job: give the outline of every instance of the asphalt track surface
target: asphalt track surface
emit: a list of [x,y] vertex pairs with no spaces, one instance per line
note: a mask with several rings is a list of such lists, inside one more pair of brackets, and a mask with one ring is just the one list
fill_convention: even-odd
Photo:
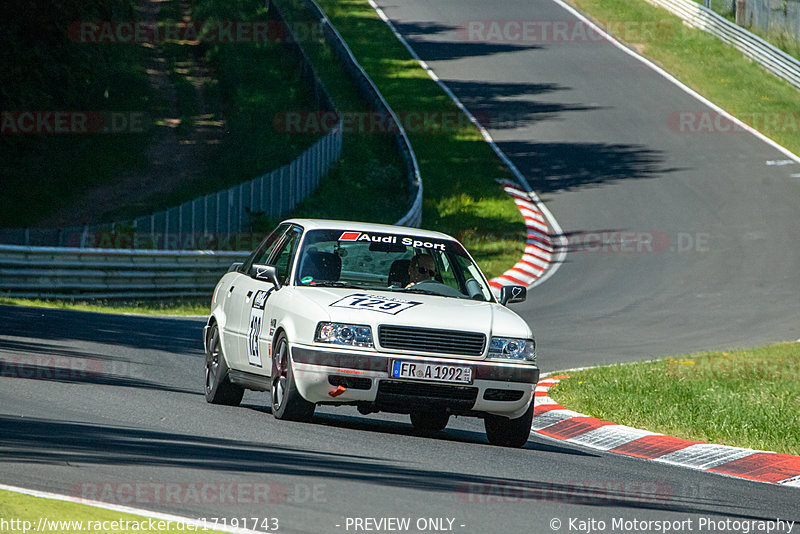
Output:
[[[0,482],[19,486],[105,499],[113,502],[192,517],[278,517],[281,532],[386,532],[348,527],[347,517],[400,517],[453,519],[453,532],[552,532],[550,520],[560,519],[562,533],[585,526],[569,519],[606,521],[604,532],[653,532],[657,528],[613,530],[613,519],[684,521],[678,532],[740,532],[744,530],[702,528],[701,520],[800,520],[797,489],[766,485],[594,451],[534,436],[522,450],[489,447],[479,420],[457,419],[443,432],[426,436],[412,429],[406,417],[386,415],[360,416],[352,409],[320,409],[313,424],[278,422],[268,412],[265,394],[248,393],[241,408],[210,406],[202,400],[201,319],[147,318],[0,306],[0,355],[5,362],[0,383]],[[704,109],[700,103],[609,44],[577,42],[518,44],[466,43],[455,32],[462,19],[571,20],[570,14],[550,2],[452,0],[382,5],[416,49],[473,111],[518,118],[490,129],[500,145],[523,171],[570,236],[606,231],[659,232],[669,237],[662,253],[573,252],[552,278],[532,291],[527,302],[516,307],[536,329],[544,371],[702,349],[754,345],[800,337],[798,314],[798,215],[795,207],[800,180],[790,176],[796,167],[764,164],[786,157],[748,134],[678,134],[667,128],[667,118],[675,111]],[[263,484],[272,484],[268,498],[251,495]],[[205,494],[192,493],[205,482]],[[135,497],[126,483],[141,489]]]

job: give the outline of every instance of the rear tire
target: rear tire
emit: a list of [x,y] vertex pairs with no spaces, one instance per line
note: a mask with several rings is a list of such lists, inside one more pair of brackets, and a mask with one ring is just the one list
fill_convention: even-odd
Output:
[[528,409],[520,418],[512,419],[495,415],[487,414],[484,420],[486,433],[489,443],[493,445],[518,448],[524,446],[530,435],[532,423],[534,407],[533,399]]
[[412,424],[416,429],[426,431],[440,431],[447,427],[450,416],[445,410],[434,410],[432,411],[419,411],[411,412],[410,417]]
[[233,406],[238,406],[242,399],[245,389],[232,383],[228,375],[228,368],[224,356],[218,327],[215,323],[211,329],[206,347],[205,372],[205,398],[208,403]]
[[305,422],[312,420],[315,409],[315,404],[308,401],[301,396],[297,389],[287,341],[285,334],[281,333],[276,341],[272,359],[272,373],[271,377],[272,387],[272,413],[275,419]]

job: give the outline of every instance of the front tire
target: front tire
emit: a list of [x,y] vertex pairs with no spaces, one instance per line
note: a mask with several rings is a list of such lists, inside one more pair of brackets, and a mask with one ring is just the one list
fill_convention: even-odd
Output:
[[230,382],[228,374],[228,367],[225,361],[218,327],[216,323],[211,328],[207,345],[205,364],[205,398],[208,403],[233,406],[238,406],[242,399],[245,389]]
[[524,446],[530,435],[532,423],[534,407],[533,399],[528,409],[520,418],[512,419],[495,415],[487,414],[484,420],[486,433],[489,443],[493,445],[518,448]]
[[419,411],[411,412],[410,417],[412,425],[418,430],[427,431],[441,431],[447,426],[450,416],[445,410],[435,410],[433,411]]
[[299,393],[297,389],[287,341],[285,334],[281,333],[276,341],[272,359],[272,373],[271,377],[272,387],[272,414],[276,419],[305,422],[310,421],[314,415],[315,404],[304,399]]

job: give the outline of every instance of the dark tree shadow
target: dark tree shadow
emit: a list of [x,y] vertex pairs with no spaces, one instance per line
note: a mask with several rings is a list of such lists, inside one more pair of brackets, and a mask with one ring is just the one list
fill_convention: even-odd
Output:
[[[395,27],[406,39],[418,55],[426,61],[438,61],[490,55],[543,48],[541,44],[531,42],[515,43],[494,41],[486,37],[485,31],[480,30],[476,33],[470,33],[468,21],[464,21],[460,24],[455,26],[428,22],[394,22]],[[417,38],[423,36],[428,37],[438,35],[451,40],[425,40]],[[455,33],[455,40],[452,40],[452,33]]]
[[577,103],[561,102],[546,102],[534,100],[534,96],[570,90],[570,88],[556,83],[512,83],[461,81],[448,81],[447,85],[459,98],[482,125],[488,129],[501,130],[529,126],[537,122],[558,120],[564,112],[595,111],[605,108]]
[[[237,472],[256,474],[321,478],[336,481],[354,481],[382,487],[396,487],[455,494],[465,502],[488,495],[513,497],[521,502],[549,500],[580,503],[590,506],[607,506],[689,513],[717,513],[722,500],[679,496],[669,484],[646,494],[625,492],[614,486],[591,487],[583,483],[556,482],[526,478],[510,478],[478,475],[467,472],[441,472],[407,461],[400,463],[377,456],[350,455],[236,440],[42,419],[0,416],[0,449],[2,461],[47,464],[70,462],[113,466],[134,465],[145,468],[160,467],[200,469],[210,472]],[[762,518],[755,506],[737,504],[742,512],[728,515],[751,518]]]
[[440,42],[420,41],[412,38],[409,43],[418,55],[426,61],[444,61],[458,59],[465,57],[474,57],[487,56],[504,53],[532,50],[542,48],[540,45],[527,44],[523,45],[503,43],[479,42]]
[[642,145],[595,143],[570,143],[500,142],[499,146],[515,163],[528,180],[532,188],[539,193],[548,193],[571,190],[582,187],[623,180],[651,178],[683,169],[663,166],[665,158],[662,151],[650,149]]
[[58,342],[73,341],[99,343],[106,345],[122,346],[139,349],[148,349],[181,354],[192,354],[200,356],[203,348],[202,337],[203,319],[131,316],[97,313],[69,310],[7,306],[0,305],[0,335]]

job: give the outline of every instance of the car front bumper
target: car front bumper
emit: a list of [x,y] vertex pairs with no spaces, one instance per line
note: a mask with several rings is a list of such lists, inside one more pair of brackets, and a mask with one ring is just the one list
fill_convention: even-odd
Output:
[[[338,349],[327,350],[314,346],[295,345],[290,348],[294,375],[298,390],[303,397],[311,402],[333,404],[355,404],[369,407],[370,410],[403,413],[419,410],[442,408],[454,414],[473,415],[488,413],[513,418],[520,417],[529,407],[540,372],[535,364],[476,361],[455,358],[344,350]],[[395,359],[467,366],[473,369],[472,384],[405,379],[390,377],[390,366]]]

